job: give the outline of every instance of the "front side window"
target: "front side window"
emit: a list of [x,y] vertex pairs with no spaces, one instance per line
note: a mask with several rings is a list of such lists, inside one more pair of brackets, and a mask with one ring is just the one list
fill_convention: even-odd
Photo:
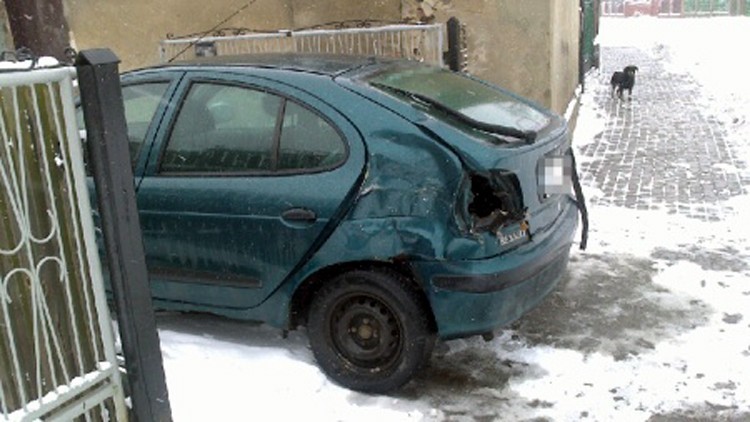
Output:
[[[163,100],[164,95],[169,85],[169,82],[151,82],[146,83],[126,85],[122,87],[122,92],[125,118],[127,127],[127,133],[130,159],[132,167],[134,167],[157,109]],[[85,128],[82,107],[77,108],[77,117],[79,128]]]
[[165,92],[169,84],[166,82],[157,82],[153,83],[148,83],[124,86],[122,89],[125,117],[127,128],[130,156],[133,166],[137,159],[156,111],[163,98]]
[[184,100],[170,135],[161,163],[161,173],[172,174],[198,173],[223,174],[286,172],[306,172],[329,168],[343,161],[346,151],[345,143],[340,135],[327,121],[311,110],[275,94],[239,86],[208,83],[194,83]]

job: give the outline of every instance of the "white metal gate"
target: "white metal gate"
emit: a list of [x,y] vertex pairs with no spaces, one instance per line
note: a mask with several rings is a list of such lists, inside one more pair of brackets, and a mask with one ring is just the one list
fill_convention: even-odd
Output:
[[127,420],[127,415],[114,347],[113,332],[104,294],[100,264],[97,252],[82,158],[82,146],[78,135],[73,98],[74,69],[67,67],[10,70],[0,63],[0,174],[0,416],[9,421],[53,420]]
[[442,24],[418,25],[401,24],[372,27],[364,27],[340,29],[318,29],[294,31],[286,30],[270,33],[250,33],[231,35],[185,37],[163,40],[160,44],[160,57],[162,62],[171,61],[175,58],[187,59],[205,55],[227,55],[288,52],[342,54],[376,56],[413,59],[439,65],[443,65],[444,29]]

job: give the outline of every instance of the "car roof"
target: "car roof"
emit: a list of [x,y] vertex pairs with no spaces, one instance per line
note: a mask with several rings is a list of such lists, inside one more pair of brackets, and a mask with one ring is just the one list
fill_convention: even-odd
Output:
[[242,55],[205,57],[162,64],[154,67],[162,68],[177,67],[181,68],[190,67],[251,67],[270,68],[308,72],[333,76],[339,75],[348,71],[368,66],[393,62],[393,59],[379,57],[346,55],[294,53],[264,53]]

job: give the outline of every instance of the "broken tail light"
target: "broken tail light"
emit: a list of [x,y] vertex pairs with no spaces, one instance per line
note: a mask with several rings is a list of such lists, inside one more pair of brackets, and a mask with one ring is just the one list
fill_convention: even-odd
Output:
[[519,181],[514,173],[503,170],[495,170],[485,175],[473,173],[470,177],[470,198],[467,205],[469,229],[472,233],[495,232],[499,229],[511,224],[525,221],[526,215],[526,209],[523,202],[523,197]]

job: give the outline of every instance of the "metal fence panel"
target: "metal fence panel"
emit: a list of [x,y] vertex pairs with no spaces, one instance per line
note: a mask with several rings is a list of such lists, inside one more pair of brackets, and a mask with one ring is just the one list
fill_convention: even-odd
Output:
[[740,4],[743,2],[750,4],[749,0],[641,0],[637,1],[633,0],[606,0],[602,2],[602,14],[609,16],[628,16],[643,15],[666,16],[721,16],[731,14],[739,14],[744,13],[741,11],[732,11],[732,7],[740,7],[746,9]]
[[725,15],[729,14],[729,0],[683,0],[683,14],[688,15]]
[[68,66],[29,70],[1,70],[0,77],[0,415],[10,421],[45,420],[127,420],[127,415],[114,347],[114,337],[104,292],[83,165],[82,148],[76,124],[73,97],[74,70]]
[[362,55],[414,59],[438,65],[443,65],[444,29],[442,24],[420,25],[403,25],[339,29],[321,29],[294,31],[282,31],[271,33],[254,33],[231,35],[175,38],[164,40],[160,43],[160,57],[162,62],[171,61],[176,58],[188,59],[207,54],[214,55],[228,55],[288,52]]
[[593,67],[598,67],[598,52],[595,40],[598,33],[598,6],[596,0],[582,0],[582,26],[581,37],[582,73],[586,72]]

